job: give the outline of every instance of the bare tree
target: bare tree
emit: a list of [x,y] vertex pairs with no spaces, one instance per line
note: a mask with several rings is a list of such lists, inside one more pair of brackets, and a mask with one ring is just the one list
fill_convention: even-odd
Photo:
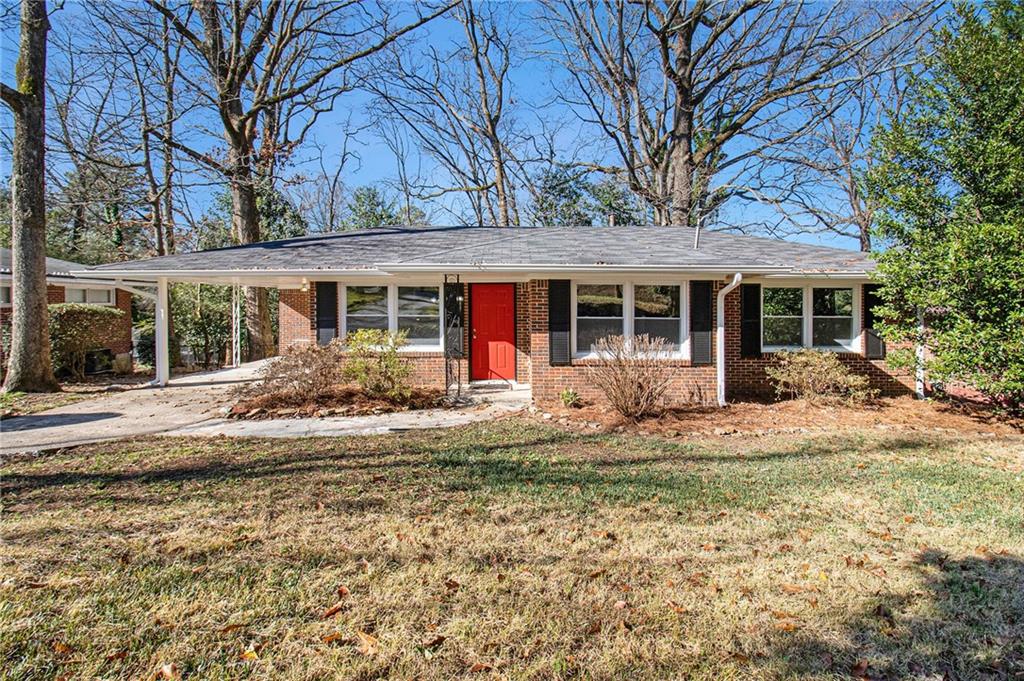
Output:
[[850,64],[871,53],[870,71],[894,68],[890,53],[871,51],[884,37],[909,25],[921,24],[934,10],[936,4],[850,3],[811,4],[798,0],[724,2],[659,0],[545,0],[541,18],[556,45],[575,93],[563,99],[607,141],[612,162],[591,164],[594,169],[627,177],[630,188],[653,209],[655,223],[699,225],[733,197],[749,198],[749,182],[764,161],[764,151],[792,142],[819,124],[821,112],[806,106],[816,93],[848,87],[860,77]]
[[470,218],[477,223],[504,226],[519,224],[520,215],[517,203],[517,168],[522,162],[518,152],[527,136],[518,127],[512,110],[514,106],[509,73],[520,61],[521,32],[510,14],[512,7],[496,4],[479,5],[473,0],[462,0],[452,15],[460,27],[461,38],[446,51],[432,44],[419,56],[392,49],[379,70],[388,76],[369,81],[367,87],[376,95],[373,110],[384,112],[391,122],[378,128],[392,151],[402,151],[399,137],[403,132],[413,138],[421,153],[435,164],[440,172],[430,174],[429,180],[404,175],[405,191],[423,201],[461,194],[469,208]]
[[[184,40],[191,64],[203,70],[203,79],[179,69],[179,77],[205,96],[211,110],[216,112],[227,153],[223,154],[167,136],[161,127],[153,127],[148,132],[210,170],[226,178],[232,197],[232,233],[238,243],[251,243],[261,240],[257,203],[257,178],[273,177],[278,159],[298,144],[320,112],[329,109],[335,98],[352,87],[346,71],[411,31],[449,10],[451,5],[416,4],[414,17],[396,16],[392,7],[383,2],[372,5],[349,0],[342,2],[287,2],[279,0],[218,3],[213,0],[195,0],[189,5],[147,0],[148,6],[160,14],[170,28]],[[246,322],[250,360],[267,356],[273,349],[267,293],[265,289],[246,288]]]
[[[856,241],[861,251],[871,251],[871,230],[876,207],[863,190],[862,177],[872,161],[871,133],[882,122],[886,112],[899,111],[903,102],[905,72],[895,70],[879,73],[866,72],[867,60],[859,60],[861,79],[849,90],[827,92],[813,98],[809,104],[820,123],[794,143],[763,150],[761,157],[765,163],[759,169],[749,194],[757,200],[774,207],[779,218],[770,231],[782,235],[790,233],[827,234]],[[916,51],[917,41],[910,38],[898,42],[909,60]]]
[[45,164],[46,37],[50,27],[45,0],[22,0],[20,14],[20,36],[19,55],[15,67],[15,87],[0,83],[0,97],[13,113],[14,129],[12,164],[12,287],[12,332],[10,356],[4,387],[6,391],[48,392],[60,390],[51,367],[48,324],[45,245],[46,241]]

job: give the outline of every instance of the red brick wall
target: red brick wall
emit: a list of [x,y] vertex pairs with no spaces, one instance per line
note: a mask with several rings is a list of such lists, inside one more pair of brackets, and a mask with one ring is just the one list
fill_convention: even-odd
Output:
[[[106,340],[104,347],[111,350],[115,355],[131,353],[132,349],[131,293],[121,289],[115,289],[115,306],[124,312],[123,316],[119,319],[114,331]],[[47,284],[47,305],[65,303],[65,286]],[[0,308],[0,327],[7,329],[12,322],[11,315],[11,307]],[[0,363],[5,363],[7,359],[0,349]]]
[[308,344],[313,341],[315,332],[315,286],[311,284],[306,292],[299,289],[280,289],[279,294],[279,347],[281,352],[285,352],[295,347]]
[[[548,353],[548,280],[534,280],[516,284],[516,332],[517,382],[531,385],[534,399],[540,404],[556,402],[562,389],[571,388],[588,400],[601,401],[604,397],[588,378],[587,360],[573,360],[570,366],[550,367]],[[727,395],[730,399],[746,396],[772,396],[773,387],[764,373],[775,357],[769,353],[756,358],[741,358],[740,353],[740,290],[736,289],[726,296],[726,375]],[[280,298],[280,346],[282,350],[315,341],[315,286],[311,284],[308,291],[282,290]],[[714,364],[694,366],[687,360],[672,360],[666,363],[672,370],[668,398],[672,404],[700,403],[713,404],[716,400],[716,369]],[[856,371],[870,377],[872,386],[889,395],[905,393],[913,387],[912,375],[894,375],[883,360],[869,360],[856,353],[839,353],[840,359]],[[413,382],[418,385],[442,388],[445,380],[445,360],[442,352],[411,352],[404,355],[413,363]],[[463,383],[469,381],[469,358],[459,361]],[[463,298],[465,318],[469,319],[469,286]],[[714,282],[713,301],[724,283]],[[716,356],[717,337],[713,334],[712,357]],[[713,305],[713,329],[717,322],[717,305]],[[469,349],[469,329],[467,324],[464,342]]]
[[[764,370],[776,361],[776,353],[765,353],[757,357],[745,358],[741,356],[740,339],[741,311],[741,295],[739,287],[726,295],[726,383],[727,399],[742,397],[769,397],[774,395],[774,387]],[[866,339],[862,339],[861,353],[837,353],[840,360],[854,372],[868,376],[872,387],[889,396],[904,394],[913,391],[913,376],[890,369],[884,360],[870,360],[865,357]],[[865,316],[862,308],[860,317],[863,323]],[[861,295],[862,307],[866,296]]]
[[[549,361],[548,320],[548,280],[537,280],[529,282],[530,344],[532,351],[532,374],[530,382],[534,401],[540,404],[556,402],[562,389],[573,388],[584,400],[603,401],[603,394],[588,380],[587,360],[572,360],[571,366],[550,366]],[[666,396],[671,404],[699,403],[710,404],[716,401],[715,370],[713,365],[693,366],[689,360],[672,360],[665,363],[671,370],[670,386]]]

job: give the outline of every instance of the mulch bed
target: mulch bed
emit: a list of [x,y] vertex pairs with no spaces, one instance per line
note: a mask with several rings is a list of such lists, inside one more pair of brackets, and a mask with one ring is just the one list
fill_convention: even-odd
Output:
[[408,402],[400,404],[386,400],[371,398],[354,386],[339,386],[320,399],[312,399],[305,395],[278,392],[244,398],[234,405],[227,416],[234,419],[257,420],[284,418],[318,418],[332,416],[355,416],[380,414],[443,406],[444,391],[433,389],[414,389]]
[[1024,433],[1024,419],[1010,417],[982,404],[964,401],[917,400],[910,397],[878,399],[867,405],[857,406],[811,404],[803,400],[775,402],[735,402],[724,408],[698,406],[670,409],[657,416],[634,423],[627,421],[608,406],[591,403],[575,409],[553,404],[534,412],[538,418],[565,426],[600,431],[637,432],[670,437],[752,435],[756,436],[854,428],[891,428],[947,431],[959,433],[1005,435]]

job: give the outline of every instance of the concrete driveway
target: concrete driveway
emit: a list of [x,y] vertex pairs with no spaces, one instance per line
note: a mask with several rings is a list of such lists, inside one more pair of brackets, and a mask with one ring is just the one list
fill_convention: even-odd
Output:
[[38,413],[0,420],[0,455],[65,447],[100,441],[147,435],[181,429],[220,416],[219,409],[228,404],[232,393],[242,386],[255,380],[263,361],[248,363],[236,368],[187,375],[174,378],[163,388],[141,386]]

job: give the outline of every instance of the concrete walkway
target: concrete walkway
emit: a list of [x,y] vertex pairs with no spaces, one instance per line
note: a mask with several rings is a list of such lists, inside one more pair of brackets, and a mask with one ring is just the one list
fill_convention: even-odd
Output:
[[456,409],[432,409],[364,416],[248,421],[222,418],[222,409],[232,401],[232,394],[241,386],[255,380],[262,362],[255,362],[237,368],[179,377],[171,380],[166,388],[140,387],[38,413],[0,421],[0,455],[54,449],[110,440],[149,435],[206,437],[262,437],[281,438],[360,435],[417,429],[451,427],[494,418],[521,410],[530,404],[529,388],[508,389],[488,386],[469,390],[467,404]]
[[45,450],[110,440],[154,434],[195,424],[221,415],[219,410],[230,401],[232,394],[242,386],[255,380],[263,362],[252,362],[235,368],[184,375],[171,380],[166,387],[136,386],[121,392],[115,392],[39,413],[0,420],[0,455],[20,452]]
[[517,403],[510,400],[490,402],[484,402],[455,409],[429,409],[362,416],[255,420],[213,419],[194,425],[162,433],[167,436],[248,437],[277,438],[328,437],[377,434],[422,429],[453,427],[495,418],[522,410],[529,402]]

